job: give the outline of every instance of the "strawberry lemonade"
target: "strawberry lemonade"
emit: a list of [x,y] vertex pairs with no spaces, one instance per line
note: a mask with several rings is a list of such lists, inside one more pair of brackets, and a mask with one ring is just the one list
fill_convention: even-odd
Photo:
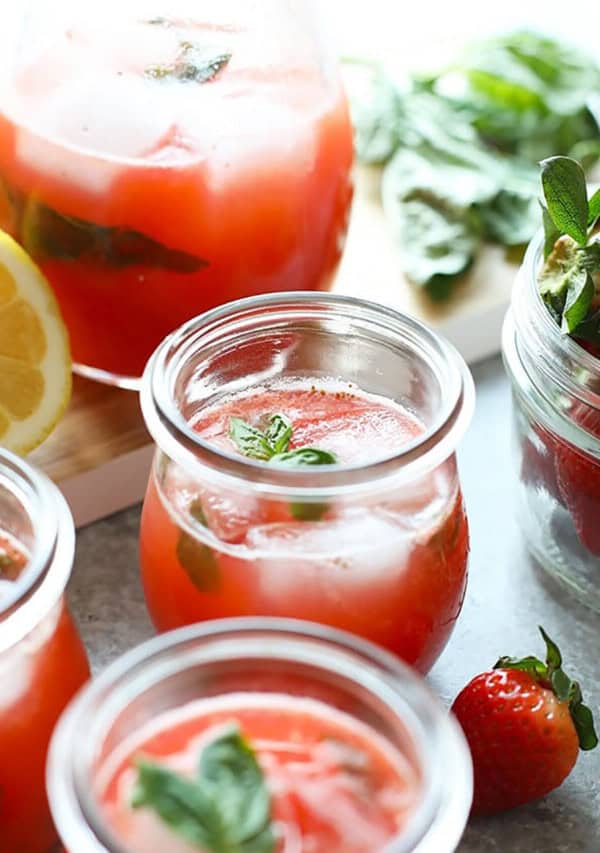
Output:
[[[17,502],[20,487],[27,483],[13,466],[23,465],[3,452],[0,456],[0,520],[14,531],[0,530],[0,850],[12,853],[49,853],[56,841],[56,833],[51,819],[45,787],[45,767],[47,751],[53,729],[65,706],[89,675],[85,651],[62,597],[63,589],[71,567],[74,532],[65,506],[52,486],[51,496],[55,503],[45,507],[35,501],[36,509],[57,517],[66,512],[64,528],[59,533],[54,558],[38,572],[48,526],[41,518],[38,542]],[[27,548],[22,540],[32,540]],[[15,491],[9,488],[9,480]]]
[[471,800],[471,770],[467,747],[459,728],[419,677],[396,658],[349,635],[298,620],[238,619],[202,623],[159,636],[124,655],[81,692],[64,714],[55,731],[49,756],[47,782],[52,809],[65,849],[71,853],[191,853],[203,851],[254,851],[258,853],[409,853],[428,850],[444,853],[454,851],[462,834]]
[[[292,617],[320,622],[358,634],[387,648],[426,671],[441,652],[460,613],[467,578],[468,530],[453,451],[438,438],[449,426],[431,428],[439,414],[426,402],[427,382],[435,381],[423,371],[422,384],[407,385],[407,395],[395,400],[402,372],[414,356],[401,350],[398,362],[375,361],[392,384],[388,394],[372,392],[350,375],[346,378],[285,370],[285,363],[334,357],[329,343],[277,330],[270,341],[255,329],[256,312],[251,311],[254,333],[246,344],[241,333],[229,349],[225,328],[217,322],[207,337],[222,335],[210,358],[199,345],[191,359],[198,367],[182,366],[181,402],[168,411],[147,395],[154,381],[157,393],[169,395],[170,368],[162,374],[162,354],[178,352],[177,338],[164,345],[149,365],[143,403],[147,423],[160,448],[149,482],[141,523],[141,566],[146,599],[154,624],[163,631],[205,619],[249,615]],[[380,313],[388,310],[338,297],[322,297],[321,308]],[[468,416],[470,385],[458,362],[452,380],[465,387],[464,398],[452,416],[461,425]],[[371,342],[355,331],[354,352],[365,346],[364,363],[369,363]],[[190,357],[194,323],[181,331],[182,350]],[[259,300],[249,300],[221,310],[220,315],[243,313]],[[176,446],[162,429],[172,416],[166,430],[183,429]],[[265,312],[264,325],[279,309],[279,296]],[[309,294],[294,294],[286,301],[309,305]],[[410,369],[419,372],[421,355],[416,353]],[[392,321],[404,322],[391,311],[390,333],[396,334]],[[252,381],[270,372],[276,374],[268,381]],[[199,327],[211,326],[210,318],[199,318]],[[215,394],[216,382],[228,380]],[[183,424],[177,406],[187,413]],[[449,347],[447,358],[459,359]]]
[[4,84],[0,90],[0,226],[15,235],[41,267],[55,289],[71,335],[74,360],[97,377],[124,383],[140,376],[148,356],[164,336],[188,318],[229,300],[260,292],[326,288],[339,260],[351,195],[352,136],[347,107],[335,69],[324,56],[309,13],[297,4],[268,0],[259,9],[243,0],[110,3],[93,8],[68,0],[56,4],[34,3],[36,12],[23,21],[19,12],[10,13],[19,22],[0,36]]

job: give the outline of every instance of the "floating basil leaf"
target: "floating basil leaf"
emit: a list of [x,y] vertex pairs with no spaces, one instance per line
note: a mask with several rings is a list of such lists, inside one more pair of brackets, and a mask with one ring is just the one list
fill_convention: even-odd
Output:
[[[196,588],[202,592],[213,592],[219,588],[221,581],[219,565],[215,552],[209,546],[182,530],[179,535],[176,550],[177,559],[189,578]],[[201,501],[197,500],[190,505],[189,512],[193,519],[204,527],[208,527]]]
[[52,258],[68,261],[83,261],[102,264],[117,269],[139,264],[151,268],[158,268],[180,273],[195,273],[209,266],[206,260],[179,250],[169,248],[142,233],[128,228],[103,226],[81,219],[64,215],[31,198],[23,207],[20,222],[20,239],[27,251],[37,260]]
[[290,513],[295,519],[303,521],[317,521],[321,520],[328,510],[330,506],[326,503],[306,502],[294,502],[289,504]]
[[189,779],[144,758],[137,763],[138,777],[132,800],[133,808],[151,808],[175,832],[193,844],[216,853],[274,853],[275,841],[272,825],[270,796],[260,767],[253,750],[237,729],[233,728],[206,745],[202,751],[195,780]]
[[144,74],[149,78],[157,80],[174,80],[185,82],[206,83],[210,81],[227,65],[231,58],[231,52],[219,50],[188,41],[181,41],[178,54],[174,62],[162,65],[154,65],[147,68]]
[[273,464],[277,464],[287,467],[301,467],[319,465],[330,465],[338,463],[335,455],[328,451],[310,447],[303,447],[286,452],[273,455],[269,461]]
[[264,433],[238,417],[231,417],[229,421],[229,436],[234,443],[243,455],[254,459],[266,461],[270,459],[274,452]]
[[269,422],[264,436],[275,454],[287,451],[292,435],[293,427],[289,419],[285,416],[281,414],[274,414],[269,418]]

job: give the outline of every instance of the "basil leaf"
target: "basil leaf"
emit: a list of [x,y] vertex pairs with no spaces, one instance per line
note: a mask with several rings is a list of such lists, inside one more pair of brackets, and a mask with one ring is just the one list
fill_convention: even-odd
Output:
[[523,245],[531,239],[539,226],[539,208],[536,200],[533,196],[522,195],[501,189],[496,196],[487,203],[479,205],[479,212],[486,237],[507,246]]
[[202,592],[214,592],[220,588],[221,580],[219,565],[215,552],[207,545],[196,539],[184,531],[180,531],[176,549],[177,560],[195,587]]
[[357,156],[360,161],[367,164],[380,165],[388,161],[399,144],[399,132],[403,111],[401,97],[396,88],[380,71],[374,76],[367,96],[360,100],[352,99],[351,110],[354,129],[354,143]]
[[294,502],[289,504],[290,513],[295,519],[303,521],[317,521],[321,520],[330,507],[327,503],[307,502]]
[[600,241],[594,241],[583,247],[579,247],[577,251],[577,260],[588,272],[592,273],[600,271]]
[[174,80],[186,82],[206,83],[213,79],[229,62],[232,54],[226,51],[219,50],[188,41],[181,41],[177,57],[173,63],[149,66],[145,71],[145,75],[149,78],[157,80]]
[[198,771],[198,780],[211,795],[218,808],[222,825],[226,828],[227,850],[274,851],[275,844],[270,825],[270,795],[264,780],[263,774],[253,750],[236,728],[207,745],[202,751]]
[[274,414],[269,419],[268,427],[265,432],[265,437],[274,453],[279,453],[287,451],[292,436],[293,428],[292,423],[285,415],[279,414]]
[[600,215],[600,188],[594,192],[594,193],[590,199],[589,202],[588,225],[593,225],[596,221]]
[[585,318],[591,306],[595,291],[594,285],[590,275],[587,270],[576,267],[569,272],[566,278],[567,290],[565,305],[563,311],[561,329],[564,333],[569,334],[573,333]]
[[557,156],[542,161],[542,185],[548,211],[554,223],[563,233],[567,234],[579,244],[584,245],[587,241],[588,207],[587,192],[584,173],[580,165],[575,161],[567,157]]
[[164,823],[193,845],[219,853],[226,850],[223,843],[223,829],[219,812],[210,795],[198,784],[179,775],[164,767],[146,760],[139,760],[137,764],[138,778],[133,792],[131,804],[134,809],[146,807],[154,810]]
[[300,467],[318,465],[329,465],[336,464],[338,460],[335,455],[326,450],[310,447],[302,447],[289,451],[273,455],[269,462],[287,467]]
[[37,260],[49,258],[67,261],[83,261],[118,269],[136,265],[167,270],[180,273],[195,273],[207,267],[209,262],[201,258],[176,249],[172,249],[137,231],[123,227],[110,227],[62,214],[54,209],[32,199],[26,203],[15,194],[12,198],[19,222],[19,239],[29,254]]
[[260,767],[253,751],[236,729],[232,729],[205,746],[201,754],[196,780],[188,779],[164,767],[144,759],[137,762],[138,776],[132,799],[132,808],[151,808],[175,832],[193,844],[216,853],[274,853],[275,840],[272,828],[270,796]]
[[544,245],[543,256],[545,261],[549,257],[553,250],[557,240],[558,240],[562,233],[559,228],[555,225],[553,220],[545,206],[541,204],[542,214],[542,218],[544,233]]
[[248,457],[265,461],[269,460],[273,455],[273,450],[264,433],[257,429],[238,417],[231,417],[229,423],[229,436],[241,453]]

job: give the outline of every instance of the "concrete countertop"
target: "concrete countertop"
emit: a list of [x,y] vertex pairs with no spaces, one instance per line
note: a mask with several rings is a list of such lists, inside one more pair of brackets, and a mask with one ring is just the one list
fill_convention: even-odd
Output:
[[[510,392],[499,357],[479,364],[474,370],[478,399],[474,421],[459,453],[462,481],[470,519],[472,545],[469,587],[464,610],[449,644],[429,678],[447,704],[473,675],[491,666],[500,654],[542,654],[541,640],[536,627],[540,622],[562,647],[566,670],[581,681],[587,703],[594,709],[600,726],[600,658],[598,654],[600,616],[578,604],[528,559],[514,521],[512,489],[515,470],[510,451]],[[127,649],[152,635],[138,576],[137,542],[140,508],[134,508],[80,530],[75,569],[70,588],[70,600],[96,671]],[[573,773],[563,786],[543,800],[501,817],[475,820],[469,827],[459,849],[463,853],[597,853],[600,849],[600,749],[581,755]]]

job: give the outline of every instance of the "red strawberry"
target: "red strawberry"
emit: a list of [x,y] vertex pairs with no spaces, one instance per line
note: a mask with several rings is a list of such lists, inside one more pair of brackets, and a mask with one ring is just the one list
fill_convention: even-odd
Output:
[[[558,441],[556,445],[556,472],[559,490],[565,504],[572,515],[574,526],[583,545],[594,555],[600,555],[600,461],[564,441]],[[581,404],[573,413],[573,418],[578,425],[600,440],[600,411]]]
[[478,675],[458,695],[452,709],[464,731],[470,747],[474,766],[474,787],[473,814],[489,814],[512,808],[540,797],[559,786],[572,770],[579,751],[593,749],[598,743],[591,712],[583,703],[579,685],[571,680],[562,669],[562,659],[558,648],[540,627],[547,648],[546,663],[534,657],[519,659],[502,657],[491,671]]

